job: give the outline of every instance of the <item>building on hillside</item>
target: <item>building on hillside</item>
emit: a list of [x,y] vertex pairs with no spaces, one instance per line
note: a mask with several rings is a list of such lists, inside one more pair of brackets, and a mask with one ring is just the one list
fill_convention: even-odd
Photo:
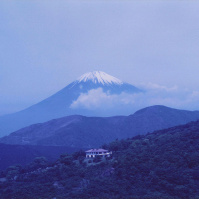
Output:
[[95,158],[97,156],[106,157],[110,157],[112,153],[112,152],[107,151],[109,150],[101,149],[91,149],[87,151],[85,151],[86,153],[86,158]]

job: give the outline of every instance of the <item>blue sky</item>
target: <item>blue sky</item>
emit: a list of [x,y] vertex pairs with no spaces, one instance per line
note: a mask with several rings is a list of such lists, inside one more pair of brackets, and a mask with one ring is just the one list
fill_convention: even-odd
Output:
[[[199,74],[199,2],[195,1],[112,1],[109,0],[105,1],[68,1],[58,0],[54,1],[36,0],[35,1],[29,0],[13,1],[1,0],[0,7],[0,115],[17,111],[38,102],[59,90],[84,73],[96,70],[100,70],[110,74],[120,79],[138,86],[170,89],[177,88],[178,90],[175,97],[182,100],[186,98],[185,93],[193,94],[198,96]],[[195,109],[199,109],[197,106],[198,98],[195,98],[193,104],[183,105],[179,108]],[[173,108],[180,102],[174,100]]]

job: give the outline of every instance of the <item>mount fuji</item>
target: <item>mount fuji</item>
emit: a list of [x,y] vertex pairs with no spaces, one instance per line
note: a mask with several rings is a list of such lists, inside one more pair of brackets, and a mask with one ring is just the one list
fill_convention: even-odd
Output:
[[144,91],[130,84],[124,82],[104,72],[100,71],[93,71],[95,72],[90,72],[83,75],[58,92],[44,100],[28,108],[18,112],[0,117],[0,137],[8,134],[19,129],[32,124],[44,122],[52,119],[70,115],[98,116],[108,116],[128,114],[132,113],[133,109],[130,111],[128,106],[128,113],[125,112],[124,107],[120,106],[114,106],[110,100],[110,106],[97,106],[97,103],[96,103],[101,96],[105,96],[104,100],[107,102],[112,96],[117,96],[123,93],[132,94],[139,93]]

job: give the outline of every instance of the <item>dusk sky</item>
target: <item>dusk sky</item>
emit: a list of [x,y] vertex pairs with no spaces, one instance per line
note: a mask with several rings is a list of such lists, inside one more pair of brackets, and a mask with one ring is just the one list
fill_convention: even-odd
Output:
[[[193,1],[122,1],[113,0],[99,1],[95,0],[87,1],[64,1],[26,0],[16,1],[0,0],[0,7],[0,115],[18,111],[42,100],[58,91],[83,74],[90,71],[100,70],[136,86],[151,90],[147,96],[150,102],[145,105],[150,105],[154,103],[167,105],[173,107],[194,110],[199,108],[199,1]],[[158,94],[156,101],[150,96]]]

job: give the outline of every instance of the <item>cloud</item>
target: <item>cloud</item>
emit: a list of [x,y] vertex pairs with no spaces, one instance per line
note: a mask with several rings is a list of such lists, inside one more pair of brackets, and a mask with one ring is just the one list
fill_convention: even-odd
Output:
[[110,106],[111,106],[112,102],[116,96],[114,95],[110,95],[107,93],[103,92],[103,89],[101,88],[97,88],[99,89],[93,89],[91,90],[87,93],[82,93],[78,98],[78,99],[71,104],[71,108],[77,108],[81,107],[89,109],[93,109],[98,108],[103,104],[105,103]]
[[175,108],[192,110],[199,109],[199,91],[192,91],[181,89],[176,86],[170,87],[170,88],[156,84],[150,83],[146,85],[145,84],[146,92],[142,93],[137,93],[133,94],[123,93],[116,95],[117,94],[112,95],[109,93],[104,92],[102,88],[94,89],[86,93],[81,93],[81,95],[71,104],[70,108],[74,109],[81,108],[90,110],[101,109],[101,108],[106,109],[123,109],[125,113],[132,113],[132,112],[148,106],[157,105],[163,105]]
[[143,85],[144,88],[148,90],[148,89],[157,90],[161,90],[171,92],[169,91],[174,91],[178,90],[178,86],[174,85],[176,86],[169,87],[161,85],[154,83],[149,82],[148,84]]

